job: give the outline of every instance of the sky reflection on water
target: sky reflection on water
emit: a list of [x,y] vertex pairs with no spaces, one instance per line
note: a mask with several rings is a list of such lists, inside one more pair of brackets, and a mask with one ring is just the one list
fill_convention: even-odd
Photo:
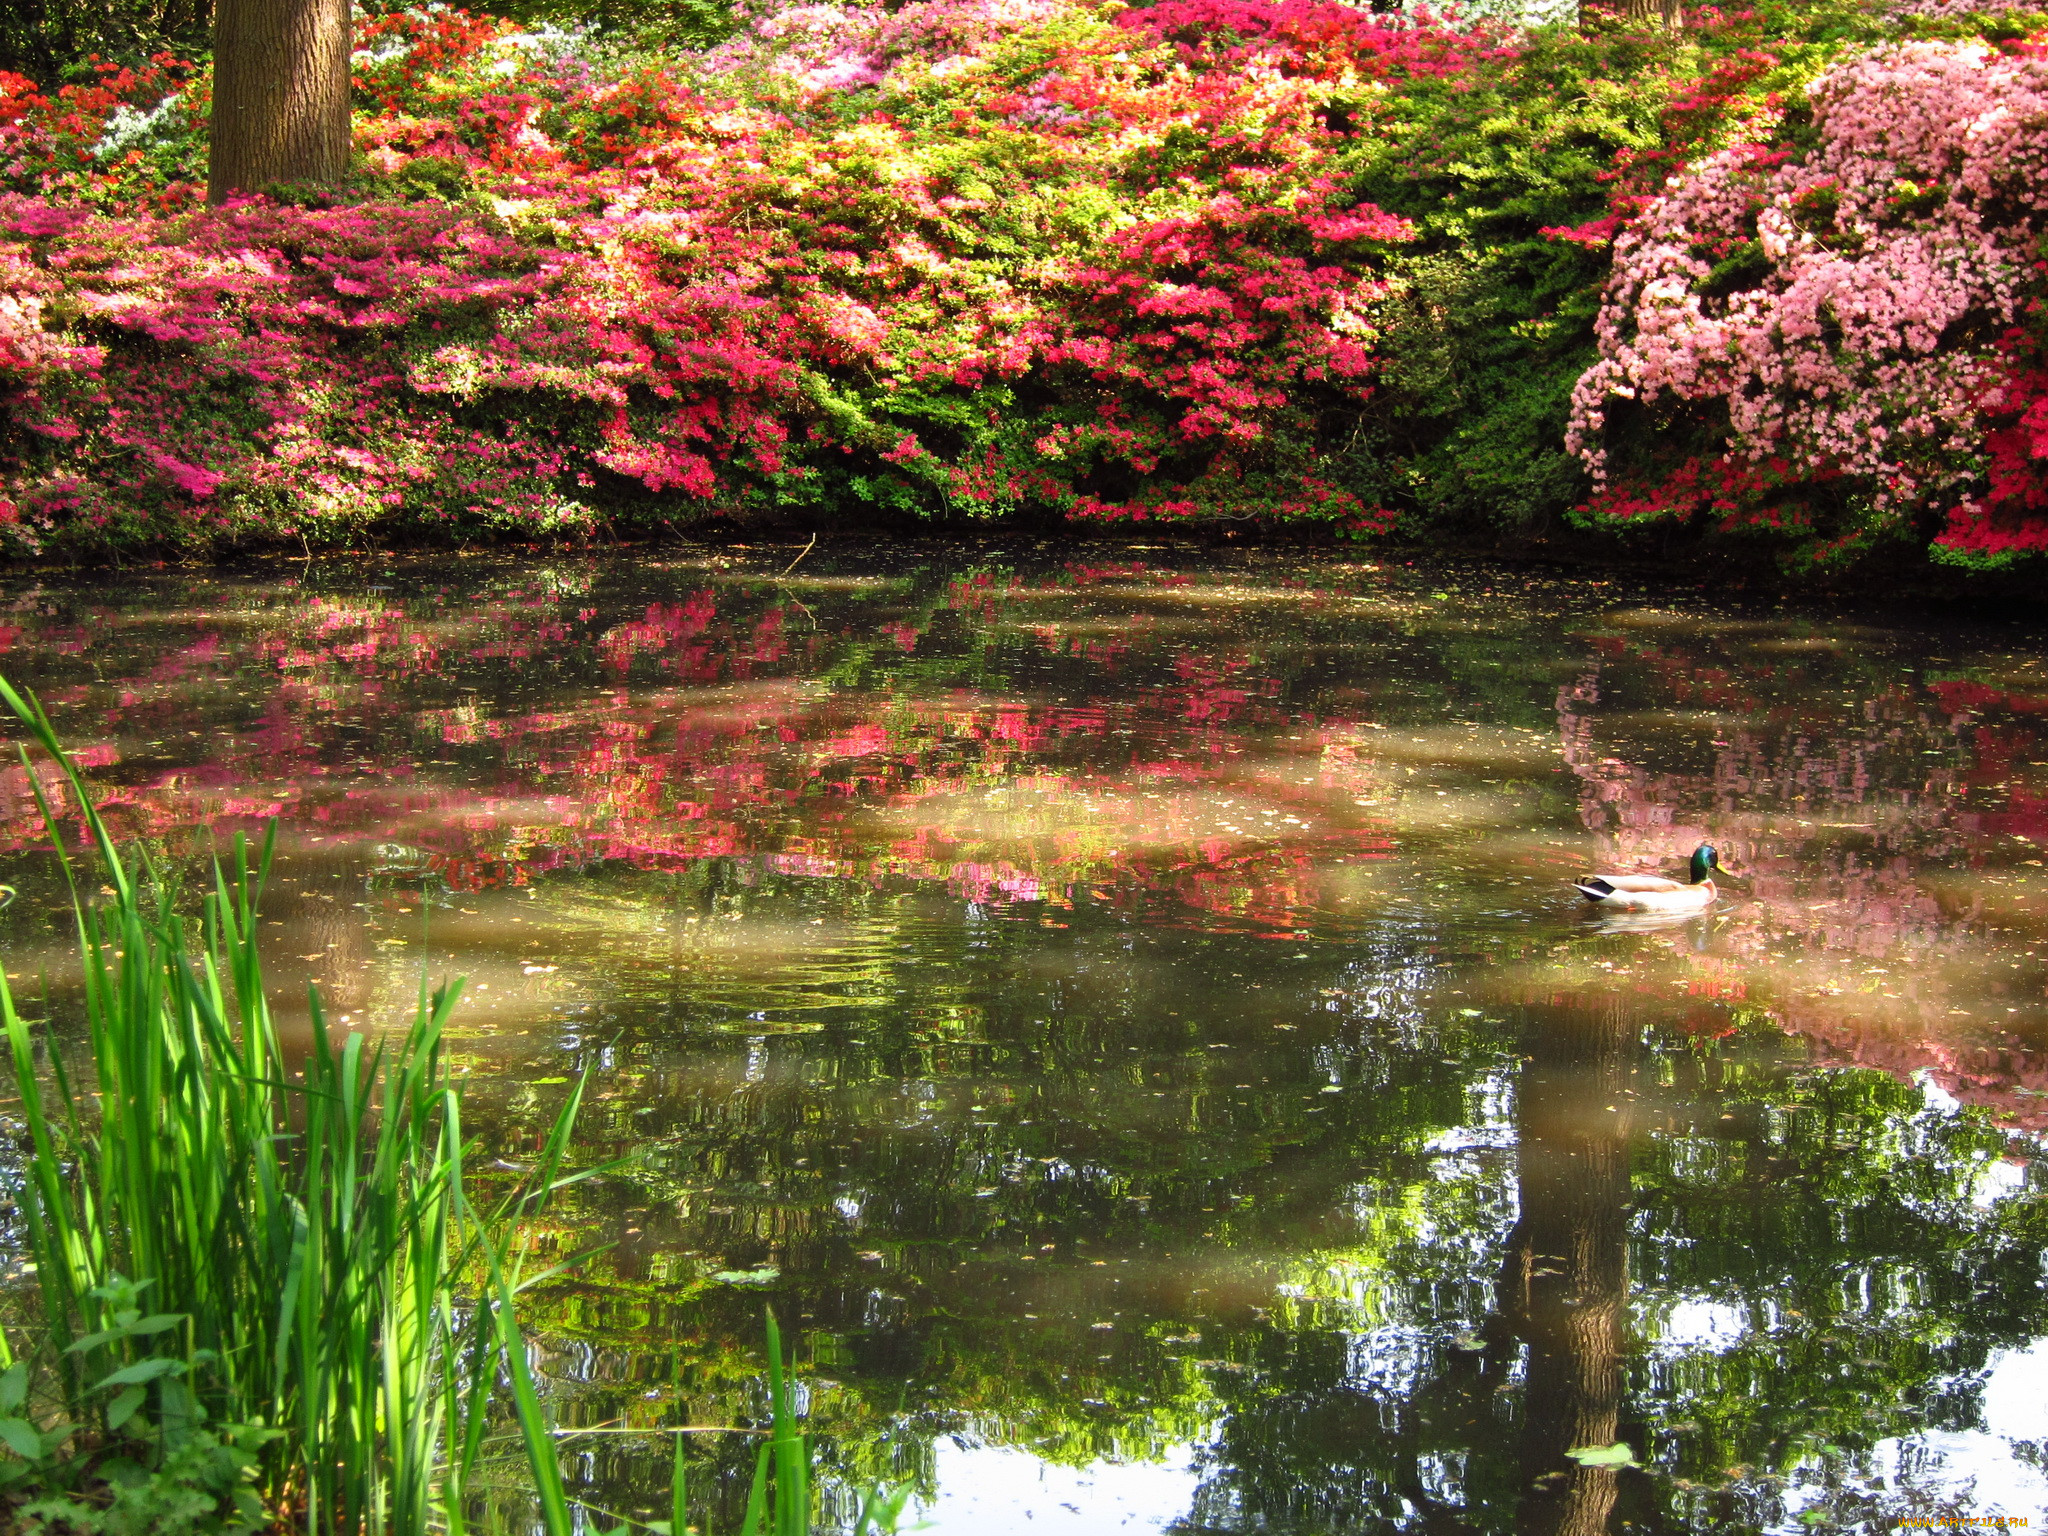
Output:
[[[40,691],[129,832],[175,860],[278,821],[273,980],[369,1028],[404,1012],[423,975],[466,974],[462,1065],[495,1155],[516,1161],[579,1072],[591,1075],[582,1154],[638,1161],[558,1214],[550,1246],[616,1245],[539,1302],[546,1374],[568,1425],[731,1424],[755,1406],[760,1303],[802,1328],[813,1420],[839,1468],[921,1478],[938,1531],[1888,1531],[1904,1514],[2048,1514],[2039,1390],[2048,1080],[2048,652],[2022,630],[1726,609],[1600,581],[1260,555],[1021,550],[865,555],[741,550],[651,561],[320,565],[266,578],[161,577],[0,593],[0,670]],[[1561,881],[1591,867],[1671,869],[1709,837],[1740,877],[1711,915],[1672,924],[1589,920]],[[49,972],[64,1012],[63,933],[26,772],[0,771],[0,841],[24,898],[0,917],[9,976]],[[583,1489],[604,1509],[652,1508],[666,1459],[653,1436],[576,1440]],[[1582,1468],[1566,1451],[1617,1441],[1643,1465]],[[737,1468],[740,1437],[718,1436],[704,1454]]]

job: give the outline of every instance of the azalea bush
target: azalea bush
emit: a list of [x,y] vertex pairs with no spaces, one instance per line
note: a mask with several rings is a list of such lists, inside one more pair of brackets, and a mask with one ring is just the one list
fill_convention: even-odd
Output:
[[[1073,5],[1004,8],[930,0],[860,31],[771,17],[700,61],[595,64],[588,51],[457,12],[393,13],[365,24],[360,53],[362,178],[343,198],[260,198],[209,211],[176,156],[117,158],[65,118],[78,104],[16,90],[11,197],[0,204],[7,268],[8,520],[18,542],[133,544],[259,536],[323,543],[419,527],[546,532],[865,502],[904,511],[982,515],[1028,508],[1094,518],[1297,516],[1366,529],[1385,514],[1314,474],[1324,440],[1370,391],[1380,268],[1410,230],[1321,172],[1318,86],[1302,79],[1191,76],[1169,46]],[[174,113],[173,93],[137,85],[104,115]],[[161,164],[155,186],[109,198],[110,180]],[[1178,143],[1234,146],[1176,165]]]
[[2028,23],[2005,36],[1924,37],[1885,43],[1841,59],[1742,140],[1708,154],[1644,206],[1620,235],[1599,328],[1601,358],[1578,383],[1570,438],[1599,483],[1588,518],[1618,523],[1689,519],[1767,538],[1798,564],[1835,564],[1889,541],[1928,542],[1939,561],[1993,566],[2048,547],[2038,355],[2035,331],[2041,292],[2048,65]]
[[[2034,368],[2024,130],[1964,143],[1984,111],[2024,120],[2036,65],[2024,17],[1877,14],[1855,3],[1701,14],[1679,34],[1593,15],[1571,28],[1372,12],[1329,0],[1179,0],[1134,10],[1088,0],[914,0],[908,4],[761,5],[691,24],[703,48],[641,46],[632,25],[575,28],[433,6],[364,16],[356,55],[358,165],[348,184],[203,205],[207,70],[164,54],[52,89],[0,75],[0,528],[17,554],[492,538],[593,539],[725,519],[881,524],[915,518],[1299,527],[1328,536],[1524,537],[1661,522],[1695,539],[1789,529],[1798,559],[1845,558],[1902,529],[1954,559],[2035,548],[2012,515],[2048,504],[2033,445],[2048,439],[2047,377]],[[1822,290],[1854,293],[1873,319],[1836,316]],[[1857,136],[1873,112],[1912,147]]]

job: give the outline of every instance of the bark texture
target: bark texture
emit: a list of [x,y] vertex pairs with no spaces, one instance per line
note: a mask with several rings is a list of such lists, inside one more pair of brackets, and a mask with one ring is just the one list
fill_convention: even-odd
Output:
[[1624,14],[1628,19],[1643,22],[1656,21],[1668,28],[1676,29],[1684,25],[1684,14],[1682,0],[1625,0]]
[[235,192],[255,192],[279,182],[338,182],[346,171],[350,143],[349,62],[352,38],[349,0],[218,0],[214,22],[215,71],[208,197],[217,203]]

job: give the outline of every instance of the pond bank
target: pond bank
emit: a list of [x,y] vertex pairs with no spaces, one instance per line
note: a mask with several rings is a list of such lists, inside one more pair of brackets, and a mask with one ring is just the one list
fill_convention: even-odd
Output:
[[204,556],[166,551],[159,557],[97,562],[64,559],[0,564],[0,580],[60,580],[70,586],[123,581],[135,574],[239,577],[347,571],[365,563],[396,568],[450,561],[515,562],[566,559],[596,564],[727,555],[747,559],[785,553],[797,562],[884,552],[906,561],[1038,561],[1138,553],[1169,560],[1234,554],[1322,566],[1341,574],[1366,566],[1489,567],[1559,578],[1606,579],[1730,602],[1781,602],[1827,609],[1886,608],[1905,602],[1937,613],[1950,608],[2023,620],[2037,615],[2044,598],[2038,572],[2025,568],[1970,573],[1930,564],[1908,549],[1891,562],[1870,561],[1845,572],[1789,571],[1762,550],[1742,559],[1726,546],[1692,546],[1667,540],[1655,549],[1624,546],[1611,535],[1574,532],[1509,541],[1411,540],[1334,541],[1302,529],[1247,533],[1210,527],[1078,528],[1054,521],[1038,528],[971,524],[948,530],[919,519],[846,526],[698,524],[678,534],[595,543],[586,540],[477,542],[454,548],[434,543],[305,550],[272,543],[223,548]]

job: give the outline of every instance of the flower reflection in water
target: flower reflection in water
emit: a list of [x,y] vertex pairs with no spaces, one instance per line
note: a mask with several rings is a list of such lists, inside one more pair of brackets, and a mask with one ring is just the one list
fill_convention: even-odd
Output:
[[[6,599],[4,667],[43,692],[127,831],[175,862],[275,819],[282,850],[270,906],[283,991],[315,980],[346,1019],[372,1027],[443,970],[472,977],[463,1043],[476,1123],[515,1162],[575,1073],[592,1076],[585,1153],[638,1159],[563,1211],[558,1247],[614,1246],[542,1300],[548,1375],[566,1421],[615,1428],[746,1414],[760,1289],[716,1278],[753,1273],[805,1335],[813,1421],[843,1468],[937,1478],[981,1455],[1087,1467],[1170,1455],[1175,1475],[1132,1479],[1189,1529],[1269,1531],[1760,1529],[2000,1508],[2039,1478],[1980,1415],[1984,1375],[2044,1335],[2039,1132],[2048,1128],[2045,658],[2013,635],[1648,607],[1614,586],[1529,576],[1129,550],[1082,561],[1026,549],[977,563],[814,553],[795,576],[774,550],[616,563],[315,566],[284,580],[148,577],[119,593],[22,586]],[[1593,866],[1668,870],[1709,839],[1743,877],[1714,912],[1671,925],[1584,923],[1563,879]],[[0,919],[10,973],[51,969],[59,1018],[68,1006],[28,772],[0,775],[0,831],[22,899]],[[605,1508],[650,1506],[666,1472],[652,1440],[592,1439],[577,1474]],[[1626,1441],[1638,1466],[1583,1466],[1566,1451]],[[1968,1494],[1951,1451],[1971,1434],[1979,1487]]]

